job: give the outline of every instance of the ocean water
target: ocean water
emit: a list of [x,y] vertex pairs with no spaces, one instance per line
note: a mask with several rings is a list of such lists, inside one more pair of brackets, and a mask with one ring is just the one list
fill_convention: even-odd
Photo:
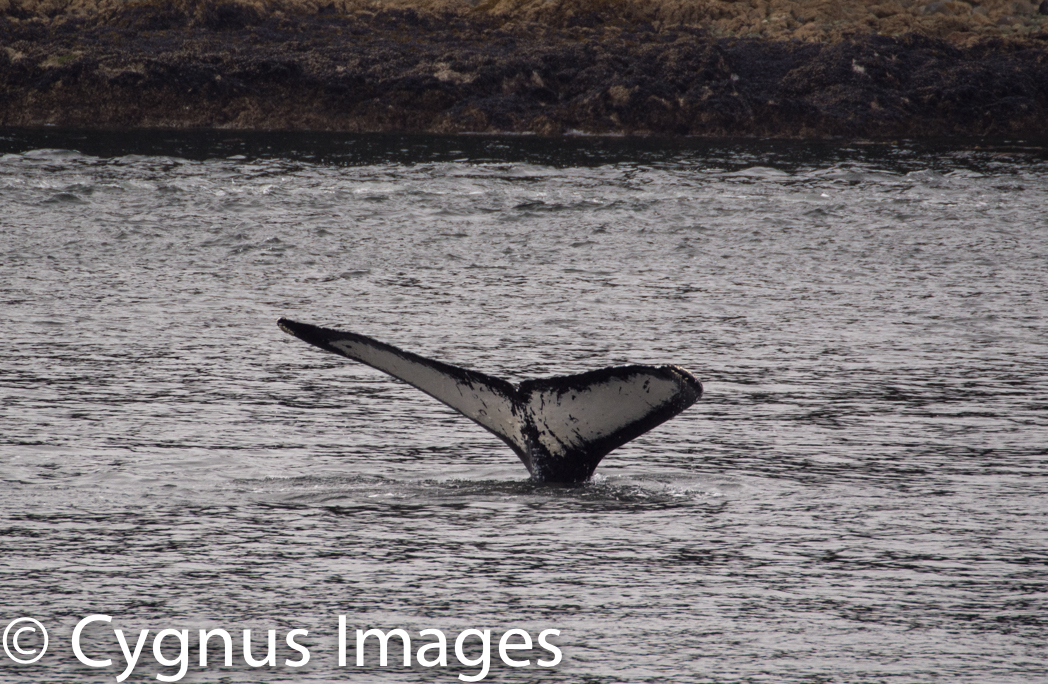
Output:
[[[394,136],[91,133],[45,130],[0,132],[0,475],[0,629],[21,617],[35,617],[50,635],[46,653],[30,665],[0,654],[0,682],[113,682],[126,667],[116,630],[142,652],[128,681],[278,682],[496,682],[1048,683],[1048,154],[1042,146],[1003,141],[982,146]],[[705,396],[687,412],[606,456],[592,481],[578,488],[535,484],[500,440],[410,386],[284,335],[274,324],[278,316],[363,333],[417,353],[515,381],[631,363],[684,365],[705,384]],[[413,642],[407,668],[396,636],[385,667],[373,640],[357,667],[355,633],[403,628]],[[213,641],[207,666],[198,663],[200,630],[225,629],[235,646],[230,667]],[[447,636],[447,665],[425,666],[415,657],[427,629]],[[513,628],[529,634],[534,648],[508,652],[528,667],[507,666],[497,644]],[[246,628],[255,661],[267,654],[267,630],[275,630],[275,663],[253,666],[240,653]],[[20,633],[24,660],[43,645],[38,631]],[[73,628],[94,614],[78,640],[92,668],[73,653]],[[338,664],[340,616],[346,629],[347,665]],[[284,638],[297,628],[308,662]],[[180,659],[179,636],[160,630],[186,630],[187,657]],[[545,630],[561,659],[537,642]]]

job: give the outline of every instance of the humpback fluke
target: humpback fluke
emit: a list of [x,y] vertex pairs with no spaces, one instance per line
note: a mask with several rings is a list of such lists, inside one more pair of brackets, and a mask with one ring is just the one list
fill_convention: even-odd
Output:
[[502,379],[428,359],[362,335],[323,328],[281,318],[277,324],[284,331],[322,349],[348,357],[403,380],[468,417],[503,440],[516,453],[536,481],[574,483],[589,479],[602,458],[614,449],[681,413],[700,398],[703,386],[691,373],[677,366],[634,366],[612,367],[576,375],[526,381],[516,386]]

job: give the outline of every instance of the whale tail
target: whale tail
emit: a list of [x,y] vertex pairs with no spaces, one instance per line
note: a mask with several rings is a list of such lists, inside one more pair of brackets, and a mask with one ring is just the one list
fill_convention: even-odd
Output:
[[322,349],[353,359],[393,376],[417,388],[468,417],[503,440],[514,451],[537,481],[577,483],[589,479],[602,458],[614,449],[679,414],[698,400],[702,393],[702,384],[683,368],[672,366],[630,366],[606,368],[577,375],[526,381],[516,386],[502,379],[419,356],[362,335],[281,319],[277,323],[283,331]]

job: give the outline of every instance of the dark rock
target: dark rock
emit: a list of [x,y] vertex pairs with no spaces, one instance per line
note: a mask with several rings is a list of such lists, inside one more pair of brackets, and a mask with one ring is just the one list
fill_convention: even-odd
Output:
[[1042,136],[1048,109],[1048,44],[1043,40],[984,40],[964,46],[913,33],[894,38],[865,34],[834,43],[715,38],[696,28],[658,29],[641,22],[618,31],[582,22],[559,30],[533,24],[503,25],[486,18],[391,9],[370,14],[262,15],[245,4],[183,5],[127,4],[104,23],[78,23],[76,32],[34,20],[0,23],[0,126],[52,124],[87,127],[202,127],[368,131],[506,131],[557,135],[570,131],[716,136],[824,137],[918,137],[1006,135]]

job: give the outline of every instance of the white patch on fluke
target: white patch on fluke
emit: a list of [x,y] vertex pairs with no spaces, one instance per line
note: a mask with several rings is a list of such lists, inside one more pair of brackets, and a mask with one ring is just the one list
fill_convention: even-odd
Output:
[[413,358],[390,348],[380,348],[364,339],[338,339],[330,342],[331,348],[341,354],[370,366],[402,380],[451,407],[500,437],[518,444],[524,443],[519,421],[514,415],[512,399],[494,387],[476,378],[458,378],[418,357]]
[[526,405],[527,414],[538,430],[538,440],[551,454],[562,456],[573,450],[583,449],[587,444],[607,438],[625,427],[642,420],[653,412],[671,404],[679,394],[681,388],[676,380],[638,369],[624,378],[616,377],[594,382],[583,388],[551,389],[531,393]]

